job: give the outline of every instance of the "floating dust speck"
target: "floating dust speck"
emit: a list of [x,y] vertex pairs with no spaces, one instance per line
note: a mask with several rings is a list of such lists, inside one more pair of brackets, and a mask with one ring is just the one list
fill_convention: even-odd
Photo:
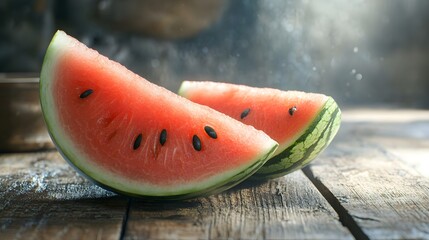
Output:
[[158,68],[160,65],[160,61],[157,59],[153,59],[152,61],[151,59],[151,64],[152,68]]
[[359,51],[358,47],[354,47],[353,50],[354,53],[357,53]]
[[281,24],[286,31],[290,33],[294,31],[294,26],[292,22],[286,19],[284,19],[281,23]]
[[356,77],[356,80],[360,81],[360,80],[364,79],[363,78],[362,74],[358,74],[360,73],[356,74],[355,79]]
[[334,58],[332,58],[330,62],[330,67],[332,68],[336,68],[337,66],[337,60]]
[[290,23],[287,23],[285,27],[287,32],[292,32],[294,30],[294,26]]
[[302,58],[305,63],[311,63],[312,59],[308,54],[305,54],[305,56],[304,54]]
[[354,70],[353,68],[350,73],[352,75],[354,75],[356,72],[355,68]]
[[219,65],[218,67],[218,71],[221,73],[223,73],[225,69],[223,68],[226,66],[222,65]]

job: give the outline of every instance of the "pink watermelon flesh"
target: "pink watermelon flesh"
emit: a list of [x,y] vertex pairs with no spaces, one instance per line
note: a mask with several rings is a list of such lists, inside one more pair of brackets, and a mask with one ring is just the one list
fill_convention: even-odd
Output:
[[332,98],[322,94],[310,93],[295,91],[284,91],[267,88],[258,88],[241,85],[206,81],[184,81],[180,87],[179,94],[197,103],[205,105],[224,113],[242,122],[253,126],[258,129],[262,130],[279,143],[279,147],[273,156],[273,160],[268,161],[254,176],[261,178],[271,178],[281,176],[289,172],[300,168],[307,164],[326,147],[335,135],[339,127],[340,115],[338,107]]
[[[43,111],[51,136],[66,159],[82,173],[101,185],[125,194],[141,196],[181,197],[196,196],[228,188],[240,182],[257,170],[276,149],[277,143],[269,138],[266,134],[207,107],[196,104],[149,82],[116,63],[88,48],[73,38],[60,31],[54,37],[47,51],[41,74],[41,102]],[[205,130],[206,125],[215,130],[217,138],[211,137]]]

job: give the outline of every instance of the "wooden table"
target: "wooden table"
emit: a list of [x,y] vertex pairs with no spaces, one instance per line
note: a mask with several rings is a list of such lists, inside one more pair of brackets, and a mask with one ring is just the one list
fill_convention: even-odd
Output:
[[329,148],[310,166],[281,178],[258,184],[245,183],[225,193],[186,201],[174,202],[151,202],[119,196],[98,187],[79,176],[61,157],[56,151],[0,154],[0,239],[198,239],[368,239],[429,238],[429,111],[415,110],[357,109],[344,112],[341,130]]

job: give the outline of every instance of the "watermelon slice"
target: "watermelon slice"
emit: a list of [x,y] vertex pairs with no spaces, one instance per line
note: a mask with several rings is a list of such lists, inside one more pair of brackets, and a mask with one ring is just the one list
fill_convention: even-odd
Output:
[[184,81],[179,90],[179,94],[197,103],[206,105],[265,132],[272,138],[278,142],[279,146],[274,155],[252,178],[275,178],[286,174],[303,167],[309,163],[328,146],[336,134],[340,126],[341,118],[341,112],[335,101],[330,97],[320,94],[291,91],[282,91],[275,89],[251,87],[226,83],[208,82]]
[[210,108],[196,104],[165,89],[155,85],[140,77],[118,64],[97,53],[63,32],[58,31],[53,38],[47,50],[41,73],[40,86],[41,106],[51,137],[66,160],[80,172],[96,183],[108,189],[131,196],[179,199],[192,197],[221,191],[237,184],[249,176],[261,167],[277,148],[277,143],[261,131],[244,124]]

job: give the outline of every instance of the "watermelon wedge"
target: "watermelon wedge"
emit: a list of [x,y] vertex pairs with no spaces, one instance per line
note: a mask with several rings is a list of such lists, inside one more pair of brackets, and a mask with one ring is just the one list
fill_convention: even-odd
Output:
[[179,94],[197,103],[206,105],[265,132],[272,138],[278,142],[279,146],[271,159],[256,173],[251,177],[262,179],[279,177],[303,167],[309,163],[329,145],[339,129],[341,120],[341,112],[335,101],[330,97],[320,94],[295,91],[283,91],[275,89],[251,87],[226,83],[210,82],[184,81],[179,90]]
[[66,160],[82,174],[101,186],[119,193],[133,196],[175,199],[187,198],[219,192],[237,184],[258,170],[275,151],[278,144],[261,131],[244,124],[210,108],[196,104],[165,89],[151,83],[87,47],[59,30],[53,38],[47,50],[41,73],[40,86],[41,106],[51,137]]

